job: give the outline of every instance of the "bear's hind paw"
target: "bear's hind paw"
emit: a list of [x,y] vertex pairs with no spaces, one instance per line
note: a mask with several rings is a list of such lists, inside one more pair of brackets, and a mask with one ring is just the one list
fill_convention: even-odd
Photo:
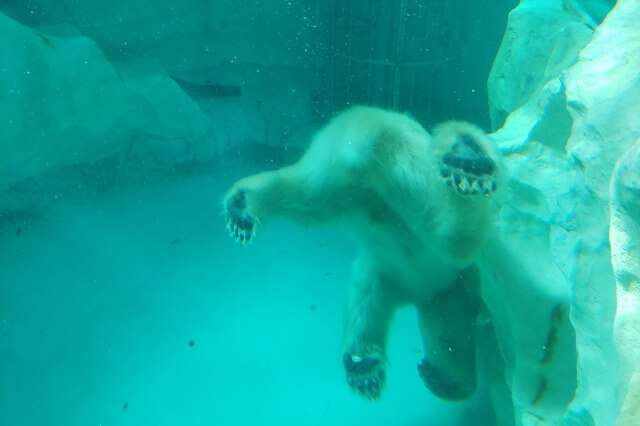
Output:
[[245,195],[244,191],[240,191],[226,201],[224,206],[226,221],[226,228],[229,232],[231,237],[238,243],[245,245],[251,243],[255,235],[256,228],[255,224],[256,220],[247,210]]
[[365,356],[363,357],[346,353],[343,356],[343,363],[346,373],[347,384],[359,395],[369,400],[375,400],[379,399],[385,384],[385,374],[382,361],[380,358],[372,356]]
[[458,401],[466,399],[473,395],[475,391],[475,383],[468,383],[458,382],[446,375],[446,373],[431,363],[425,358],[418,366],[418,371],[420,376],[428,389],[436,396],[445,400],[454,401]]

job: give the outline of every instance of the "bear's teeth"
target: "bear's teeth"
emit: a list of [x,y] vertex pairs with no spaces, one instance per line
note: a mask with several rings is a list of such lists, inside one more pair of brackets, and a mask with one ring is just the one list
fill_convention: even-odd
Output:
[[490,195],[496,188],[496,184],[495,179],[492,178],[481,182],[481,189],[484,195],[486,196],[490,196]]
[[462,178],[459,184],[458,183],[458,187],[462,192],[463,194],[467,194],[469,190],[470,186],[468,180],[464,177],[462,177]]
[[474,180],[471,186],[471,193],[475,194],[481,192],[481,184],[479,180]]

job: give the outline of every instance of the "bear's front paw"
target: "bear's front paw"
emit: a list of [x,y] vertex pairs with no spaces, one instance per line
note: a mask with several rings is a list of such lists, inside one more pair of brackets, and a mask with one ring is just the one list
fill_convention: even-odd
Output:
[[370,400],[375,400],[380,397],[385,384],[385,374],[382,361],[380,358],[373,356],[360,356],[347,353],[343,355],[343,364],[346,372],[347,382],[350,387],[360,395]]
[[496,190],[496,179],[495,175],[497,167],[496,163],[484,149],[469,135],[463,134],[451,147],[450,151],[444,155],[440,169],[441,176],[447,184],[456,190],[460,195],[471,195],[480,194],[488,196]]
[[426,386],[432,393],[440,398],[451,401],[459,401],[469,398],[475,391],[475,383],[467,383],[457,382],[443,371],[431,363],[425,358],[418,366],[419,374]]
[[243,245],[252,242],[255,232],[255,219],[250,213],[247,208],[246,195],[244,191],[240,190],[228,198],[224,203],[224,208],[227,225],[227,229],[236,242],[243,244]]

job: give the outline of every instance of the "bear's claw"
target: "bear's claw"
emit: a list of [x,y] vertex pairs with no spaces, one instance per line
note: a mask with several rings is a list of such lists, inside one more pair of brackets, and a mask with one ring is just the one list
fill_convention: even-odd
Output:
[[376,357],[368,356],[363,357],[346,353],[343,356],[343,364],[347,375],[346,379],[349,386],[360,395],[370,400],[375,400],[380,397],[385,384],[385,374],[381,359]]
[[469,398],[475,391],[475,387],[462,383],[458,383],[449,377],[441,370],[432,364],[425,358],[418,366],[419,374],[426,386],[432,393],[440,398],[451,401],[457,401]]
[[460,195],[472,195],[481,194],[487,197],[496,190],[496,181],[495,176],[496,164],[493,160],[470,135],[462,135],[458,141],[453,145],[451,149],[442,159],[443,164],[440,169],[441,176],[447,184],[456,190]]
[[229,232],[231,237],[238,243],[244,245],[252,242],[255,235],[255,220],[247,210],[245,195],[244,191],[239,191],[225,203],[226,228]]

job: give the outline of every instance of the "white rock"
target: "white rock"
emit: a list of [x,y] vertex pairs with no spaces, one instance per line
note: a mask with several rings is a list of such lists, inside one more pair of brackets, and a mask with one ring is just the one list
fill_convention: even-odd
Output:
[[[624,416],[619,424],[636,424],[639,408],[640,382],[636,356],[640,340],[639,319],[640,289],[628,283],[640,275],[636,242],[639,238],[636,206],[638,202],[638,147],[630,148],[640,137],[640,40],[640,1],[620,0],[575,60],[575,52],[583,41],[572,44],[560,61],[550,62],[549,49],[530,49],[531,56],[543,51],[544,62],[553,65],[536,74],[535,86],[525,90],[529,100],[509,116],[504,127],[493,136],[505,154],[510,176],[507,190],[503,192],[497,236],[487,252],[500,253],[499,260],[485,260],[497,274],[484,273],[489,284],[485,298],[491,310],[506,364],[506,379],[513,392],[517,424],[540,424],[539,417],[560,424],[583,425],[614,425],[622,404],[626,401]],[[562,320],[552,361],[540,364],[540,347],[545,346],[543,329],[548,331],[554,306],[570,309],[570,323]],[[515,89],[520,76],[515,69],[507,70],[505,92],[493,91],[492,107],[507,111],[522,100],[509,104],[508,88]],[[549,395],[536,402],[530,399],[541,376],[546,378]],[[577,360],[577,392],[574,400],[569,399],[571,377]],[[526,52],[522,50],[521,69],[528,69]]]
[[610,235],[613,266],[617,283],[617,309],[615,321],[614,336],[621,361],[620,376],[617,385],[618,397],[622,399],[624,406],[617,424],[630,426],[640,424],[640,138],[620,159],[616,165],[611,184],[611,220]]
[[507,115],[523,105],[550,80],[576,61],[579,52],[591,39],[593,30],[585,24],[583,17],[567,6],[567,2],[552,0],[522,0],[517,8],[510,13],[506,32],[491,72],[488,83],[492,128],[501,127]]

